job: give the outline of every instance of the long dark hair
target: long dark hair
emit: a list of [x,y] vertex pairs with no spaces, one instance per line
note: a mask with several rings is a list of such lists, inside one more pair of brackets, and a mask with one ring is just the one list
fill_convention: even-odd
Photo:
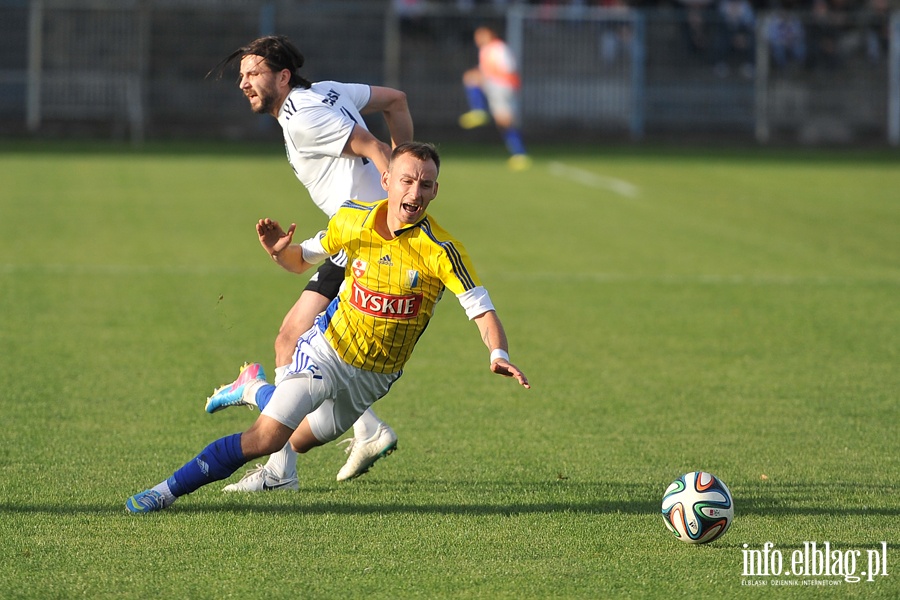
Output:
[[277,73],[285,69],[289,70],[291,74],[290,83],[291,87],[297,87],[310,88],[312,83],[298,73],[304,62],[304,56],[285,36],[273,35],[259,38],[235,50],[215,67],[207,76],[214,74],[217,78],[221,77],[224,70],[235,61],[239,61],[249,55],[260,56],[271,70]]

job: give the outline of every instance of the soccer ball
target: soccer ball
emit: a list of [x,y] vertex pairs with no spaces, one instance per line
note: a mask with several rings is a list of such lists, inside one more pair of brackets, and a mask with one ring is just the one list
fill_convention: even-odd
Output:
[[732,497],[725,483],[710,473],[699,471],[686,473],[670,484],[666,490],[662,502],[662,514],[666,527],[681,541],[693,544],[708,543],[722,536],[728,529],[733,519],[734,510]]

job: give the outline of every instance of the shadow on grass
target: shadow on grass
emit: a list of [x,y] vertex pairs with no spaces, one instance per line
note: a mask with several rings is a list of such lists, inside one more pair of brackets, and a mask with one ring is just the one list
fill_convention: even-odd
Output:
[[[582,513],[623,513],[625,506],[612,503],[535,504],[531,505],[501,504],[494,505],[482,504],[459,505],[443,504],[399,504],[388,502],[377,504],[352,502],[279,504],[252,503],[231,501],[192,503],[186,497],[164,512],[200,513],[211,512],[269,514],[349,515],[434,514],[452,516],[513,516],[525,514]],[[124,500],[116,507],[92,505],[65,506],[43,505],[29,505],[11,506],[0,503],[0,513],[23,514],[51,514],[61,515],[84,514],[106,515],[125,513]],[[628,514],[653,513],[658,511],[655,503],[637,508],[629,504]]]
[[[661,494],[656,486],[561,481],[557,483],[525,485],[520,482],[449,482],[420,480],[413,482],[357,482],[335,486],[309,486],[300,489],[294,501],[287,492],[272,498],[268,495],[248,495],[230,496],[214,502],[207,496],[192,502],[190,497],[183,498],[167,512],[199,513],[210,512],[281,514],[354,515],[428,514],[466,516],[512,516],[530,514],[598,514],[655,515],[660,513]],[[766,485],[735,494],[736,515],[778,516],[880,516],[895,517],[900,515],[900,506],[866,506],[861,498],[847,496],[861,490],[877,494],[872,500],[896,497],[900,489],[896,486],[875,486],[850,483]],[[124,513],[125,494],[116,505],[81,504],[54,505],[0,502],[0,514],[91,514],[102,515]],[[396,502],[397,495],[425,496],[422,502]],[[509,502],[510,495],[522,499]]]

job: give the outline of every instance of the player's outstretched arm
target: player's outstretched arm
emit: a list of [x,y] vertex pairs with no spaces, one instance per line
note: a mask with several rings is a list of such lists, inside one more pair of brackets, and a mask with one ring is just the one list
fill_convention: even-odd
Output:
[[382,113],[389,130],[392,149],[402,143],[413,141],[413,123],[405,92],[393,88],[377,86],[370,86],[371,97],[368,103],[363,109],[363,114],[378,112]]
[[490,369],[495,374],[516,379],[524,388],[531,388],[528,380],[524,373],[517,367],[509,362],[508,343],[504,328],[495,311],[490,310],[473,319],[479,329],[483,341],[491,353]]
[[352,156],[363,157],[373,161],[380,174],[388,170],[391,151],[391,147],[374,137],[371,133],[359,125],[355,125],[344,147],[344,153]]
[[297,224],[291,224],[288,231],[284,231],[278,222],[265,217],[257,222],[256,229],[261,246],[278,264],[288,271],[296,273],[302,273],[312,265],[304,260],[301,245],[291,244]]

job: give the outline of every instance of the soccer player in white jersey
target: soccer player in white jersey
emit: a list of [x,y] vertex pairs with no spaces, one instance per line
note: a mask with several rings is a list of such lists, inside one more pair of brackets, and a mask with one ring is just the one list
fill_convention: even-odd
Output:
[[[239,86],[254,112],[274,116],[282,127],[289,164],[315,204],[330,218],[347,199],[371,201],[385,198],[380,175],[387,169],[391,148],[368,132],[362,114],[381,112],[387,124],[393,146],[412,139],[413,127],[404,92],[390,88],[328,81],[312,83],[299,74],[305,58],[294,45],[283,36],[265,36],[237,49],[220,64],[219,70],[240,60]],[[285,317],[275,341],[275,384],[284,376],[299,337],[337,294],[344,277],[346,257],[341,254],[323,263]],[[396,433],[369,409],[357,421],[347,452],[349,457],[337,476],[337,480],[347,480],[366,472],[375,461],[393,451],[398,443]],[[297,456],[287,443],[282,450],[273,454],[265,465],[258,465],[238,482],[225,487],[225,491],[257,491],[298,488],[296,469]],[[251,380],[266,378],[261,365],[255,362],[242,368],[237,380],[216,390],[206,405],[209,412],[241,402],[235,388]]]
[[493,373],[513,378],[524,387],[531,387],[524,373],[509,361],[507,337],[486,289],[482,286],[464,247],[425,212],[438,191],[439,156],[431,145],[414,142],[398,145],[381,180],[389,198],[375,202],[347,201],[330,221],[326,230],[299,244],[292,244],[295,224],[284,231],[276,221],[262,218],[257,224],[258,239],[267,253],[287,271],[299,273],[340,250],[347,253],[350,264],[341,293],[298,341],[288,371],[276,387],[254,379],[239,387],[246,403],[258,405],[262,413],[247,431],[217,439],[161,483],[127,499],[126,510],[133,513],[149,513],[167,508],[178,498],[214,481],[227,478],[249,460],[276,451],[289,441],[295,451],[304,452],[338,438],[373,403],[385,395],[400,375],[445,289],[454,293],[470,320],[474,321],[490,354],[489,368]]

